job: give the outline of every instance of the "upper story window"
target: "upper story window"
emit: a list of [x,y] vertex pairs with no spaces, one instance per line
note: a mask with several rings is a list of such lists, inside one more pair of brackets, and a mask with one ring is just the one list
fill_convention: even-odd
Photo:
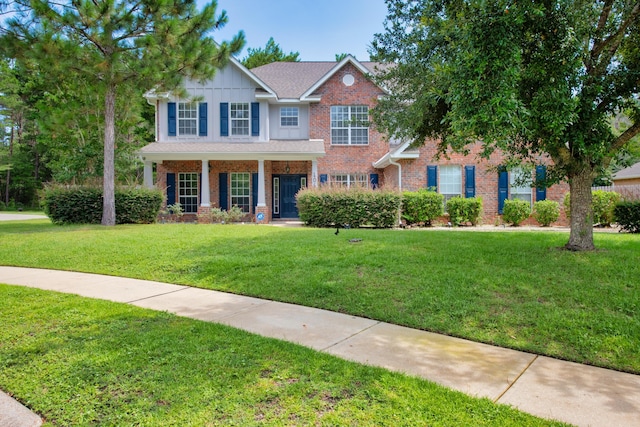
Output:
[[249,103],[231,103],[230,106],[231,131],[231,135],[249,135],[250,118],[249,107]]
[[462,170],[460,166],[450,165],[444,165],[439,167],[440,189],[440,193],[444,195],[445,202],[454,197],[462,195]]
[[369,128],[368,113],[368,107],[361,105],[356,105],[352,106],[331,106],[331,143],[335,145],[364,145],[368,144],[368,132]]
[[281,127],[297,127],[299,124],[299,107],[280,107],[280,123]]
[[194,137],[197,133],[197,103],[178,103],[178,132],[180,136],[194,135]]

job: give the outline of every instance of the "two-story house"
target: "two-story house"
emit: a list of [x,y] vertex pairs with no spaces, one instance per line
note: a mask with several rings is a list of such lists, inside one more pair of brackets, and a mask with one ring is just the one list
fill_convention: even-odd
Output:
[[[539,189],[517,186],[516,173],[499,172],[493,167],[501,162],[499,154],[488,161],[479,161],[474,152],[467,156],[456,155],[434,162],[435,144],[428,141],[420,149],[412,149],[406,144],[390,143],[370,122],[370,111],[385,92],[366,76],[375,71],[375,63],[358,61],[350,55],[339,62],[277,62],[249,70],[234,59],[211,80],[203,83],[188,81],[184,84],[190,99],[178,99],[169,94],[150,91],[144,96],[156,108],[156,141],[139,150],[145,165],[145,185],[166,189],[166,204],[180,203],[187,214],[202,212],[214,206],[225,210],[235,205],[252,214],[257,222],[298,217],[295,194],[305,186],[330,185],[380,187],[409,190],[425,187],[435,188],[448,198],[456,195],[484,197],[485,221],[494,219],[507,197],[523,198],[533,202],[552,195],[555,200],[561,200],[564,191]],[[154,162],[156,166],[156,183],[152,182]],[[543,164],[536,173],[545,173]]]

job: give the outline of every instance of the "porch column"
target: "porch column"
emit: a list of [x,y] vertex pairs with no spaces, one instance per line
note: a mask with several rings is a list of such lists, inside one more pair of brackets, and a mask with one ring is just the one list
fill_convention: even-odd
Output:
[[210,198],[209,175],[209,160],[202,160],[202,168],[201,177],[202,175],[201,184],[201,207],[210,207]]
[[146,161],[145,159],[144,164],[143,185],[147,188],[152,189],[154,185],[153,183],[153,179],[152,162],[150,161]]
[[265,207],[266,205],[265,181],[264,160],[259,158],[258,163],[258,196],[257,207]]
[[318,175],[317,164],[317,160],[313,159],[315,160],[312,160],[312,175],[311,179],[312,183],[312,187],[318,187]]

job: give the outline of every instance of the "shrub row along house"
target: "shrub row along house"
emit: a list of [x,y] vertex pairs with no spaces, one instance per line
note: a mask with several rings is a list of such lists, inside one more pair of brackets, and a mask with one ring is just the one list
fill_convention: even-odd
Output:
[[[143,147],[140,152],[144,162],[145,185],[166,189],[166,205],[180,203],[186,214],[204,213],[215,207],[226,209],[236,205],[260,222],[298,217],[295,195],[303,187],[325,185],[380,187],[408,190],[430,187],[450,198],[482,196],[484,204],[484,222],[492,222],[501,211],[505,198],[520,198],[532,202],[545,199],[561,201],[566,189],[565,185],[540,190],[518,182],[518,172],[498,172],[502,157],[496,153],[487,161],[480,161],[475,150],[468,155],[452,154],[448,159],[434,160],[436,144],[427,142],[421,148],[411,148],[409,144],[390,141],[372,125],[369,112],[386,92],[366,77],[375,71],[375,63],[357,61],[354,57],[348,56],[339,62],[277,62],[249,70],[234,59],[211,80],[203,83],[188,81],[184,83],[189,99],[179,99],[168,93],[148,92],[144,97],[155,107],[156,141]],[[540,164],[535,172],[541,177],[545,172],[545,164]],[[154,184],[153,165],[157,165]]]

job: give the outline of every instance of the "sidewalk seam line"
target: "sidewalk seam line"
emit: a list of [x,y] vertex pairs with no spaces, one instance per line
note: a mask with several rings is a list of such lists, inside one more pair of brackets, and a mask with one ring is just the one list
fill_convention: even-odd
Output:
[[337,345],[346,341],[361,333],[370,329],[382,323],[384,323],[380,321],[377,321],[377,322],[352,334],[320,350],[321,351],[325,352],[331,348],[337,346]]
[[170,294],[182,291],[190,288],[189,286],[179,285],[177,286],[184,286],[183,288],[172,291],[161,293],[146,297],[133,300],[125,302],[128,304],[131,304],[137,302],[142,301],[153,298]]
[[511,389],[524,374],[532,365],[539,357],[540,356],[536,354],[533,358],[522,371],[513,381],[497,398],[493,400],[494,403],[498,403],[501,398]]

